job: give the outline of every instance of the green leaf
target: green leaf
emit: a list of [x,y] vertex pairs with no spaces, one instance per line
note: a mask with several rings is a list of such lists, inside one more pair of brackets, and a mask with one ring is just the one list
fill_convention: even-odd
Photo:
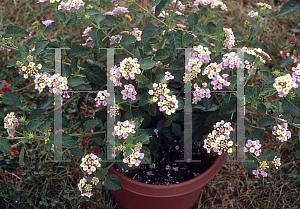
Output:
[[66,28],[67,27],[77,22],[77,16],[76,15],[72,15],[71,18],[67,19],[64,23],[65,26],[66,24]]
[[60,21],[65,22],[66,19],[65,14],[64,12],[56,12],[58,13],[54,13],[54,14]]
[[54,24],[50,24],[52,25],[47,26],[44,32],[46,34],[47,34],[56,29],[58,26]]
[[269,50],[265,44],[266,43],[262,42],[257,41],[256,43],[252,44],[252,47],[256,48],[260,48],[265,52],[269,54],[270,54]]
[[99,125],[99,120],[97,119],[93,120],[88,120],[84,122],[83,126],[83,130],[86,131],[93,129],[94,127]]
[[178,124],[173,123],[172,126],[172,132],[173,132],[175,136],[180,137],[181,137],[183,133],[182,130],[181,126]]
[[187,23],[190,27],[190,30],[193,30],[194,26],[198,24],[198,16],[196,12],[191,12],[188,17],[187,19]]
[[215,44],[214,50],[215,48],[216,53],[219,53],[222,49],[222,43],[220,41],[216,40],[214,44]]
[[184,47],[188,47],[191,42],[193,41],[194,37],[192,34],[185,33],[187,34],[183,35],[182,42],[182,46]]
[[103,21],[103,23],[107,24],[116,25],[117,28],[119,26],[118,19],[115,17],[111,15],[106,15],[106,17]]
[[98,177],[100,181],[104,179],[104,178],[108,172],[109,169],[107,168],[102,168],[96,173],[96,177]]
[[75,142],[69,134],[63,133],[62,134],[62,147],[65,148],[76,148],[78,147]]
[[123,34],[121,41],[119,42],[123,45],[132,44],[130,43],[135,43],[137,39],[136,38],[135,36],[127,34],[125,34],[124,36]]
[[157,6],[155,8],[155,15],[157,18],[160,14],[162,10],[163,11],[165,7],[166,7],[170,4],[171,0],[161,0]]
[[282,103],[282,107],[285,112],[287,112],[291,113],[291,114],[296,116],[300,116],[300,96],[297,97],[292,100],[285,98]]
[[207,34],[208,33],[207,30],[207,26],[205,25],[198,24],[194,26],[203,34]]
[[145,158],[141,159],[141,164],[148,164],[152,163],[151,158],[151,154],[149,149],[145,146],[143,146],[141,150],[141,153],[144,153],[144,157]]
[[106,84],[106,80],[107,80],[106,74],[102,71],[99,70],[99,68],[95,68],[91,67],[86,69],[85,69],[84,73],[89,82],[91,82],[95,84],[102,85]]
[[169,57],[169,52],[167,50],[163,49],[158,49],[155,54],[155,60],[164,60]]
[[278,154],[274,151],[272,150],[267,150],[266,155],[266,161],[273,161],[274,157]]
[[114,190],[112,191],[118,190],[123,188],[120,180],[119,177],[113,174],[108,175],[105,179],[104,182],[105,187],[109,190]]
[[222,32],[223,34],[223,23],[221,19],[217,22],[216,29],[216,35],[219,37]]
[[71,154],[75,157],[80,157],[84,156],[84,154],[82,150],[78,147],[74,148],[70,148],[70,150]]
[[150,59],[146,58],[147,59],[143,59],[139,61],[140,67],[142,69],[148,70],[146,69],[152,69],[154,66],[155,68],[156,62]]
[[254,97],[258,97],[261,91],[260,87],[259,86],[255,86],[252,90],[252,93]]
[[10,144],[8,140],[8,139],[0,137],[0,149],[3,153],[8,154],[10,154],[11,148]]
[[7,84],[1,81],[0,82],[0,90],[4,88],[6,85]]
[[261,27],[259,25],[254,27],[253,26],[251,27],[250,32],[250,36],[254,37],[253,36],[256,34],[257,30]]
[[23,166],[24,162],[24,153],[25,145],[23,145],[20,152],[19,157],[19,165],[22,166]]
[[71,50],[67,51],[69,52],[68,55],[68,56],[72,56],[88,51],[89,49],[84,47],[80,45],[72,45]]
[[91,20],[98,25],[100,25],[101,22],[106,19],[106,16],[104,15],[97,14],[92,16],[91,15]]
[[37,129],[37,128],[43,124],[43,121],[39,119],[35,119],[37,120],[32,120],[27,124],[26,129],[28,132],[31,132]]
[[140,23],[145,14],[146,13],[138,13],[136,16],[136,22],[139,23]]
[[87,83],[82,79],[84,78],[78,77],[70,77],[68,80],[68,85],[71,86],[76,86]]
[[234,32],[235,39],[241,40],[244,39],[244,35],[242,33],[238,32]]
[[157,36],[157,35],[161,33],[162,29],[161,28],[156,26],[151,23],[148,23],[144,28],[142,32],[140,44],[141,42],[141,45],[143,45],[147,44],[150,39]]
[[257,107],[258,111],[264,114],[266,113],[266,106],[263,104],[261,103],[257,105]]
[[6,29],[4,34],[3,35],[4,38],[13,37],[29,37],[29,32],[26,31],[26,30],[19,26],[13,26],[9,25]]
[[180,70],[184,67],[182,62],[178,60],[175,60],[171,62],[169,66],[171,68],[174,70]]
[[100,14],[100,11],[96,9],[92,8],[88,9],[86,9],[86,13],[92,16],[93,15]]
[[297,178],[299,177],[298,172],[299,171],[295,169],[291,172],[293,173],[288,174],[288,177]]
[[244,166],[248,169],[246,170],[252,174],[252,170],[253,170],[257,169],[258,165],[254,157],[250,156],[243,162],[243,166]]
[[174,51],[177,56],[177,51],[179,51],[175,49],[182,47],[181,46],[181,35],[177,32],[173,31],[169,31],[166,35],[167,40],[169,41],[173,50],[173,53]]
[[293,63],[293,59],[290,58],[292,57],[287,57],[286,59],[282,58],[280,62],[280,67],[285,67],[290,64]]
[[27,56],[28,56],[29,52],[29,49],[27,45],[23,44],[19,44],[18,46],[19,52],[21,55],[23,54]]
[[297,160],[300,159],[300,150],[295,150],[297,151],[292,151],[290,155],[292,158],[296,158]]
[[259,72],[258,70],[258,74],[261,78],[261,82],[262,82],[266,85],[270,84],[271,82],[273,85],[274,81],[274,78],[272,78],[272,74],[269,70],[268,68],[261,66]]
[[44,111],[43,109],[33,109],[35,110],[31,111],[31,113],[28,119],[31,120],[36,119],[45,112]]
[[30,54],[34,57],[37,56],[43,49],[44,51],[44,49],[49,43],[49,41],[39,41],[41,42],[37,42],[35,45],[35,50]]
[[9,92],[4,92],[3,96],[2,97],[2,102],[7,105],[19,104],[21,103],[20,99],[15,93]]
[[89,36],[93,39],[93,42],[97,48],[101,47],[102,40],[104,36],[103,31],[100,29],[96,30],[93,30],[89,32]]
[[267,115],[263,117],[259,120],[258,124],[259,122],[259,125],[263,126],[267,126],[275,124],[274,123],[274,119],[269,115]]
[[277,16],[285,15],[295,11],[299,9],[300,7],[300,2],[297,0],[289,0],[282,8],[280,11]]

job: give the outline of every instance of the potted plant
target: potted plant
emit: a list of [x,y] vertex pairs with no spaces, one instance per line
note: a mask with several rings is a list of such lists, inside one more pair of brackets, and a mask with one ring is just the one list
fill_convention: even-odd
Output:
[[[260,149],[264,142],[262,129],[273,135],[275,140],[287,141],[293,135],[288,129],[288,125],[299,128],[299,100],[300,96],[298,87],[300,67],[293,68],[294,73],[287,71],[281,77],[279,72],[272,72],[263,64],[270,59],[267,47],[253,37],[260,27],[260,18],[275,18],[270,12],[270,5],[261,3],[248,14],[255,20],[255,25],[244,24],[251,30],[247,37],[224,26],[217,13],[227,9],[226,5],[219,1],[205,1],[197,0],[192,3],[188,2],[156,0],[151,3],[148,10],[140,6],[136,1],[130,0],[128,8],[120,6],[118,0],[108,1],[85,2],[81,0],[67,2],[50,0],[48,9],[54,9],[57,20],[48,20],[34,24],[33,31],[39,35],[33,38],[27,31],[18,26],[11,26],[8,22],[1,23],[3,40],[0,46],[10,50],[15,50],[20,53],[9,65],[17,67],[20,75],[18,79],[32,79],[39,94],[49,91],[59,102],[62,95],[64,102],[61,106],[73,111],[82,104],[78,91],[95,91],[88,93],[97,108],[92,116],[76,118],[80,121],[68,123],[67,112],[63,112],[62,129],[54,131],[53,114],[56,110],[49,106],[50,102],[41,102],[35,111],[28,111],[25,104],[20,114],[12,111],[5,113],[4,124],[8,136],[1,137],[1,151],[10,154],[10,144],[8,140],[19,140],[13,146],[23,164],[25,144],[35,139],[45,140],[47,151],[60,149],[55,146],[54,136],[62,136],[61,146],[75,156],[81,158],[80,166],[85,175],[78,184],[81,195],[91,198],[93,189],[101,189],[103,185],[110,190],[118,203],[124,208],[191,208],[195,203],[204,185],[211,180],[221,168],[228,153],[238,153],[236,147],[249,154],[244,164],[249,172],[257,177],[269,177],[270,166],[266,162],[273,162],[276,168],[281,164],[276,152]],[[246,105],[257,109],[262,115],[256,119],[247,114],[245,123],[246,133],[246,141],[235,142],[239,124],[234,118],[244,119],[243,107],[237,106],[237,101],[244,98],[244,83]],[[71,35],[63,31],[65,27],[85,21],[89,25],[83,32],[82,37],[88,37],[84,44],[79,45],[67,40]],[[1,91],[1,105],[5,105],[12,109],[22,104],[14,84],[9,91]],[[54,51],[48,48],[70,48],[62,54],[68,58],[63,60],[61,74],[50,68]],[[83,153],[76,143],[78,138],[84,136],[92,136],[94,143],[94,154]],[[264,88],[250,86],[246,84],[256,71],[260,76]],[[45,34],[57,29],[57,22],[62,30],[54,39],[47,40]],[[27,44],[14,45],[11,37],[29,37]],[[242,98],[236,94],[244,73],[238,74],[245,69],[245,80],[242,86]],[[152,20],[142,28],[138,29],[139,24],[144,16]],[[282,99],[274,104],[267,100],[278,94]],[[107,52],[110,47],[119,48],[113,56]],[[102,5],[113,7],[113,11],[104,11]],[[0,89],[7,88],[6,83],[0,84]],[[78,102],[76,107],[71,107],[72,101]],[[80,133],[74,133],[75,129],[80,129]],[[186,15],[190,8],[194,10]],[[238,52],[234,47],[241,48]],[[43,4],[46,0],[39,0]],[[34,48],[28,47],[34,44]]]

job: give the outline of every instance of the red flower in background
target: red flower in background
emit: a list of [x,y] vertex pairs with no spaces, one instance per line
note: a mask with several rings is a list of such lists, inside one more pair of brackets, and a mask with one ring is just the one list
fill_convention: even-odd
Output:
[[289,38],[289,42],[288,40],[289,43],[293,43],[293,42],[295,38],[296,37],[292,36]]
[[299,43],[299,39],[296,39],[294,42],[295,46],[296,45]]
[[9,86],[10,86],[12,85],[8,83],[4,80],[0,81],[6,84],[6,86],[0,90],[0,94],[3,94],[5,92],[11,92],[11,89],[10,91]]
[[16,155],[20,154],[19,153],[14,147],[15,146],[11,146],[11,155],[15,157],[16,159]]

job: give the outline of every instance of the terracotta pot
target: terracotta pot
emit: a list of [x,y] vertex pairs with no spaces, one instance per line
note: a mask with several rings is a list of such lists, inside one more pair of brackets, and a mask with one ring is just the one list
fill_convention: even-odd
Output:
[[[121,190],[111,191],[115,201],[119,203],[122,209],[191,209],[194,205],[198,199],[201,191],[204,186],[218,173],[222,166],[225,160],[227,154],[223,154],[216,159],[216,161],[205,172],[194,178],[190,180],[181,183],[169,185],[151,185],[144,183],[138,182],[129,178],[117,171],[113,168],[112,166],[107,174],[113,174],[117,175],[120,179],[123,187]],[[99,153],[99,149],[94,148],[94,154]]]

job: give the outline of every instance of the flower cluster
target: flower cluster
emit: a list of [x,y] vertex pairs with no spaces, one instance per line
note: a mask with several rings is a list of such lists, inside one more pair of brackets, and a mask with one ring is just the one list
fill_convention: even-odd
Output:
[[186,69],[187,69],[191,72],[195,72],[196,74],[201,73],[201,69],[202,63],[198,57],[194,57],[196,58],[190,58],[187,65],[186,64]]
[[127,120],[123,122],[119,121],[117,122],[117,126],[114,126],[114,132],[112,133],[114,137],[115,136],[117,135],[120,140],[123,137],[125,140],[128,136],[128,133],[133,133],[133,134],[137,132],[134,130],[135,126],[134,124],[130,124],[128,120]]
[[219,66],[223,71],[226,68],[230,68],[232,69],[236,67],[239,68],[237,67],[242,67],[243,65],[243,64],[238,55],[236,52],[231,52],[229,53],[228,53],[224,55],[223,56],[222,61],[219,65]]
[[132,35],[134,35],[137,39],[137,41],[140,41],[141,39],[142,31],[138,30],[138,28],[133,28]]
[[102,104],[103,106],[107,106],[107,97],[111,95],[108,93],[107,94],[107,90],[103,90],[105,91],[100,91],[97,93],[97,97],[95,99],[96,103],[96,107],[100,106]]
[[19,72],[19,74],[24,76],[25,79],[27,79],[29,75],[34,76],[32,75],[38,76],[35,74],[38,74],[38,69],[41,69],[42,67],[42,65],[41,64],[37,64],[33,62],[33,56],[29,55],[27,57],[27,61],[29,62],[28,65],[22,62],[18,61],[16,63],[17,67],[19,67],[22,69]]
[[10,112],[9,115],[8,113],[4,119],[4,128],[7,129],[7,133],[9,134],[9,137],[14,137],[15,133],[15,129],[18,128],[19,124],[18,122],[18,118],[15,116],[14,112]]
[[292,67],[293,72],[292,77],[296,78],[297,81],[300,82],[300,63],[296,66],[298,67]]
[[193,46],[193,51],[192,49],[191,54],[192,58],[198,58],[201,63],[206,61],[208,64],[210,61],[210,55],[211,53],[207,47],[203,47],[202,45],[197,45],[199,46]]
[[[90,184],[86,184],[87,182],[86,178],[82,178],[84,179],[81,179],[79,185],[78,183],[78,187],[81,193],[81,196],[86,196],[90,198],[93,194],[91,193],[92,187],[92,185]],[[83,187],[86,191],[86,193],[82,193]]]
[[272,8],[269,4],[263,3],[257,3],[258,8],[259,7],[263,7],[265,9],[272,9]]
[[275,156],[272,162],[276,168],[277,170],[280,165],[281,165],[280,158],[279,158],[276,156]]
[[300,63],[300,58],[299,57],[298,50],[294,50],[293,53],[294,54],[290,57],[292,58],[294,63]]
[[286,123],[281,123],[281,126],[279,123],[277,126],[273,126],[274,131],[272,131],[272,134],[277,137],[275,138],[279,140],[282,142],[286,141],[291,138],[291,133],[288,129],[288,124]]
[[[260,48],[258,48],[248,49],[247,47],[243,47],[242,49],[244,53],[245,53],[249,54],[253,56],[253,58],[259,57],[259,60],[260,64],[264,64],[266,61],[266,59],[271,60],[270,56],[266,53]],[[256,72],[254,68],[254,63],[250,63],[249,61],[245,60],[245,69],[247,69],[249,74],[252,72],[254,75]]]
[[275,83],[273,85],[276,89],[278,92],[278,96],[281,97],[286,97],[289,92],[292,88],[298,88],[298,84],[296,82],[296,78],[291,76],[290,74],[286,74],[288,75],[278,77],[275,79]]
[[203,75],[208,75],[206,76],[210,79],[212,79],[211,84],[214,85],[213,88],[214,90],[219,89],[220,91],[223,87],[223,85],[225,86],[229,86],[230,84],[231,83],[226,80],[225,79],[230,75],[226,74],[221,75],[218,73],[222,71],[221,70],[220,66],[216,63],[211,63],[205,68],[202,74]]
[[193,4],[196,8],[197,7],[200,5],[205,5],[203,6],[210,5],[211,8],[215,8],[218,7],[222,10],[228,11],[227,10],[227,6],[225,4],[218,0],[195,0]]
[[[93,30],[91,29],[94,27],[87,27],[83,33],[82,37],[84,37],[89,36],[89,32]],[[87,46],[88,42],[88,41],[92,41],[93,39],[90,37],[88,37],[85,44],[81,44],[84,46]],[[94,46],[94,42],[91,46],[92,49]]]
[[136,100],[136,96],[134,96],[138,94],[137,93],[134,86],[131,84],[127,85],[124,85],[125,89],[121,91],[122,97],[123,100],[127,100],[125,99],[129,98],[132,100],[130,101]]
[[247,142],[246,147],[244,147],[244,151],[245,153],[247,152],[254,153],[255,156],[260,156],[261,150],[262,149],[260,149],[262,145],[261,145],[259,140],[253,140],[253,141],[249,139]]
[[260,17],[258,14],[258,12],[254,12],[252,9],[248,14],[248,16],[250,16],[252,18],[256,17]]
[[294,36],[291,36],[288,41],[288,42],[293,44],[296,45],[299,43],[299,39],[296,39],[296,41]]
[[171,74],[168,70],[167,72],[166,70],[164,78],[166,81],[173,79],[174,79],[174,76],[172,75]]
[[[184,11],[185,9],[185,5],[179,0],[177,4],[177,8],[181,11]],[[173,8],[175,7],[176,1],[177,0],[173,0],[169,6]]]
[[34,81],[35,85],[35,89],[37,89],[40,94],[47,85],[49,88],[49,92],[58,95],[60,94],[61,95],[63,94],[63,90],[68,90],[68,85],[67,87],[68,80],[67,82],[67,77],[63,77],[59,74],[54,74],[52,77],[49,73],[45,72],[42,75],[38,74],[36,75],[36,79]]
[[124,158],[123,161],[124,163],[128,163],[128,166],[131,167],[134,165],[137,166],[139,166],[141,162],[142,161],[137,158],[143,159],[144,157],[144,153],[142,153],[141,154],[140,149],[135,148],[135,150],[132,150],[132,154],[131,154],[125,158],[125,156],[126,152],[123,153]]
[[202,83],[202,85],[204,88],[201,88],[197,85],[199,84],[194,84],[194,86],[193,86],[195,90],[193,93],[193,103],[197,103],[197,102],[202,100],[202,98],[209,98],[211,97],[210,92],[211,91],[207,88],[204,87],[207,87],[207,83]]
[[51,20],[45,20],[47,21],[42,21],[43,24],[47,27],[53,23],[55,21]]
[[225,123],[222,119],[221,122],[217,122],[215,126],[214,124],[214,130],[209,134],[207,139],[204,140],[204,147],[207,151],[207,153],[210,153],[212,148],[214,152],[218,152],[218,155],[221,155],[223,151],[224,152],[232,153],[232,149],[233,141],[229,141],[230,137],[230,131],[234,130],[233,129],[230,122]]
[[224,33],[225,35],[225,39],[223,45],[229,49],[233,47],[234,45],[235,47],[235,39],[234,35],[232,31],[232,29],[228,28],[223,28]]
[[127,8],[118,6],[119,7],[115,8],[112,12],[106,12],[105,15],[110,15],[115,16],[121,14],[119,13],[124,14],[129,12]]
[[116,86],[122,86],[120,79],[121,75],[123,77],[127,80],[130,78],[132,80],[136,79],[135,78],[135,74],[140,74],[141,72],[140,68],[140,64],[138,64],[138,59],[129,57],[130,58],[125,58],[124,60],[120,62],[120,67],[114,66],[115,67],[111,68],[110,73],[111,74],[110,78]]
[[122,38],[122,35],[118,35],[120,34],[113,36],[112,36],[110,40],[110,45],[116,44],[114,43],[118,40],[117,44],[118,42],[119,44]]
[[0,82],[5,83],[5,88],[4,86],[1,90],[0,88],[0,94],[3,94],[5,92],[11,92],[10,88],[9,90],[9,86],[11,86],[12,85],[6,82],[8,81],[3,80],[1,81]]
[[[76,10],[80,9],[80,7],[85,5],[86,4],[82,1],[84,0],[68,0],[66,4],[64,1],[61,1],[60,5],[58,6],[58,10],[62,9],[63,7],[66,10],[72,10],[70,9],[75,8]],[[52,3],[55,3],[54,2],[55,1],[53,0],[52,0],[53,2],[49,1]],[[55,0],[57,1],[58,1],[60,0]]]
[[101,158],[98,157],[92,153],[90,155],[86,155],[83,159],[82,157],[82,162],[80,166],[83,168],[83,171],[88,171],[86,172],[90,175],[94,172],[95,172],[97,168],[101,167],[100,160],[101,162]]
[[259,174],[263,176],[263,177],[267,177],[267,172],[263,171],[265,170],[260,169],[256,168],[258,169],[252,171],[252,172],[255,176],[255,178],[259,178],[258,174],[259,176]]
[[14,147],[14,146],[11,145],[11,155],[15,157],[16,159],[16,155],[20,154],[19,153]]

